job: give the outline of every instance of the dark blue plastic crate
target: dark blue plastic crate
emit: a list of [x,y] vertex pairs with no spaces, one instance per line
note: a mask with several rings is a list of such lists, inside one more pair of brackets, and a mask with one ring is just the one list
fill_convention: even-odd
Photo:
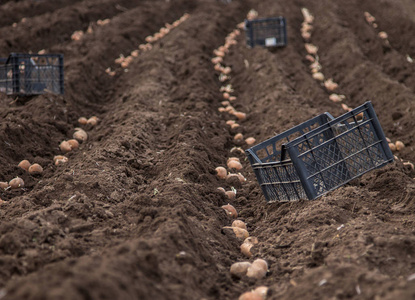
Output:
[[273,18],[266,18],[251,20],[245,20],[246,40],[248,46],[251,47],[258,45],[265,47],[281,47],[286,46],[287,42],[286,23],[286,19],[283,17],[275,17]]
[[9,95],[34,95],[41,94],[48,92],[59,94],[64,94],[63,54],[47,54],[43,55],[35,54],[11,53],[8,58],[0,58],[0,92],[4,92]]
[[361,106],[337,118],[333,118],[329,113],[322,114],[287,131],[246,150],[247,155],[267,202],[279,201],[279,202],[303,199],[314,199],[341,186],[373,169],[381,167],[388,163],[393,161],[393,156],[374,110],[371,102],[367,102]]

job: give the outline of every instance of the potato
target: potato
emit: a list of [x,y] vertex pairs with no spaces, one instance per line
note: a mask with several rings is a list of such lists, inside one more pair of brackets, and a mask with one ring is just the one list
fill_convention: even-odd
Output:
[[382,31],[378,33],[379,38],[383,39],[387,39],[388,38],[388,34],[386,32]]
[[120,55],[120,57],[116,59],[115,58],[115,63],[120,64],[124,61],[125,57],[122,55]]
[[255,288],[253,292],[258,294],[263,298],[261,299],[265,299],[267,295],[269,288],[265,286],[260,286],[256,288]]
[[24,170],[27,171],[28,171],[29,168],[31,164],[30,163],[28,160],[23,160],[18,164],[18,168],[19,167]]
[[246,113],[240,112],[234,112],[233,115],[238,118],[238,120],[242,121],[246,119]]
[[221,191],[224,195],[225,193],[225,189],[221,187],[218,187],[217,190]]
[[225,67],[221,72],[225,75],[229,75],[231,73],[232,69],[229,67]]
[[69,144],[72,150],[75,150],[79,148],[79,143],[78,141],[74,139],[71,139],[67,141]]
[[325,86],[327,90],[332,91],[333,91],[338,88],[338,85],[339,84],[335,83],[331,78],[325,81],[324,82],[324,86]]
[[[126,58],[125,56],[125,61],[129,63],[133,62],[133,59],[135,59],[131,56],[127,56]],[[95,116],[92,117],[87,120],[93,120],[98,121],[98,118]]]
[[232,186],[233,182],[233,178],[234,178],[238,179],[239,182],[239,179],[238,175],[233,173],[229,173],[226,177],[226,181],[228,184]]
[[17,177],[13,179],[9,182],[9,186],[10,184],[11,189],[15,189],[22,188],[24,187],[24,183],[23,179],[22,179],[18,177]]
[[83,142],[87,140],[88,138],[88,137],[87,133],[83,130],[79,128],[78,129],[74,129],[76,130],[74,134],[73,133],[73,138],[77,140],[79,142]]
[[[87,124],[89,124],[93,126],[95,126],[97,124],[98,120],[99,119],[95,116],[90,117],[87,121]],[[130,63],[130,61],[126,61],[129,63]]]
[[218,57],[222,57],[222,59],[225,55],[224,51],[218,50],[214,50],[214,54],[218,56]]
[[238,161],[234,160],[232,160],[228,162],[227,166],[231,169],[241,170],[243,168],[242,164]]
[[260,265],[258,264],[252,264],[248,269],[246,275],[246,276],[251,278],[260,279],[266,276],[267,271]]
[[309,62],[313,62],[311,63],[315,62],[315,59],[312,55],[308,54],[305,56],[306,60],[308,60]]
[[223,167],[218,167],[215,169],[217,173],[216,176],[220,179],[225,179],[227,175],[227,172],[225,168]]
[[66,141],[62,141],[59,147],[60,147],[60,150],[64,153],[70,152],[72,149],[70,144]]
[[156,39],[152,36],[147,36],[145,39],[146,42],[149,43],[156,41],[154,40]]
[[54,162],[57,167],[59,164],[63,164],[68,162],[68,158],[64,156],[60,155],[54,157]]
[[245,139],[246,144],[249,145],[253,145],[256,141],[256,139],[252,137],[249,137]]
[[245,154],[245,151],[240,147],[233,147],[230,151],[230,153],[238,152],[242,154]]
[[393,143],[389,143],[389,148],[390,146],[391,151],[394,151],[392,152],[396,151],[396,145]]
[[371,24],[376,21],[375,17],[374,17],[368,12],[364,12],[364,14],[366,21],[370,24]]
[[223,58],[219,56],[216,56],[210,60],[214,65],[219,64],[223,61]]
[[336,103],[339,102],[340,102],[346,97],[343,95],[333,94],[332,93],[329,97],[330,100]]
[[225,193],[229,200],[231,200],[235,199],[236,195],[236,194],[235,192],[231,190],[232,191],[226,191]]
[[232,264],[230,269],[230,273],[236,277],[240,278],[246,275],[247,270],[251,265],[251,263],[249,262],[238,262],[233,264]]
[[301,8],[301,11],[303,15],[304,19],[305,22],[309,24],[312,24],[314,20],[314,17],[307,8]]
[[252,20],[258,17],[258,12],[256,10],[252,9],[248,12],[247,17],[247,19],[250,20]]
[[239,300],[263,300],[264,298],[259,294],[255,292],[251,291],[250,292],[246,292],[241,295],[238,299]]
[[311,37],[311,33],[307,32],[302,32],[301,34],[304,40],[309,40]]
[[233,160],[236,161],[240,162],[240,159],[237,157],[230,157],[229,159],[228,157],[227,163],[228,163]]
[[38,164],[36,163],[30,166],[28,172],[29,170],[29,174],[35,175],[38,174],[42,174],[43,172],[43,168]]
[[317,61],[314,62],[309,66],[311,70],[315,70],[317,71],[312,73],[315,73],[321,70],[322,68],[321,64]]
[[343,110],[348,111],[352,110],[345,104],[343,102],[341,105]]
[[226,111],[232,114],[236,112],[233,106],[231,105],[229,105],[225,107],[225,111]]
[[257,265],[266,271],[268,271],[268,265],[266,261],[262,259],[257,259],[251,264],[253,265]]
[[258,239],[255,237],[247,237],[244,241],[244,242],[240,247],[242,255],[243,253],[247,258],[252,257],[252,253],[251,250],[254,245],[258,244]]
[[246,239],[248,236],[249,238],[249,234],[248,230],[242,228],[236,227],[232,227],[234,234],[235,232],[236,237],[242,239]]
[[54,155],[53,161],[56,162],[56,160],[61,159],[67,158],[65,156],[61,155],[56,155],[55,157]]
[[9,186],[8,182],[0,182],[0,189],[5,189],[9,187]]
[[228,215],[233,218],[237,218],[238,214],[237,211],[234,206],[233,206],[228,203],[227,205],[222,206],[222,208],[226,211],[227,215]]
[[249,258],[252,257],[251,249],[254,245],[251,243],[245,243],[245,242],[240,246],[241,252],[242,254]]
[[226,226],[222,228],[232,229],[237,238],[241,239],[245,239],[250,236],[247,230],[238,227],[234,227]]
[[400,151],[405,147],[404,143],[400,141],[396,141],[395,146],[396,146],[396,150],[399,151]]
[[239,220],[234,220],[231,226],[234,227],[243,228],[241,229],[247,230],[246,224],[243,221]]
[[87,123],[87,119],[85,117],[81,117],[78,119],[78,123],[82,125],[86,125]]
[[251,236],[247,238],[244,241],[244,243],[250,243],[254,245],[258,244],[259,242],[257,237]]
[[219,64],[215,64],[214,66],[214,70],[216,71],[220,71],[224,69],[223,68],[222,65],[218,63]]
[[313,74],[312,73],[312,77],[316,80],[320,81],[324,81],[324,76],[321,72],[317,72]]
[[246,179],[241,173],[238,173],[237,175],[240,182],[243,183],[247,180]]
[[241,142],[243,139],[243,134],[241,133],[237,133],[234,137],[234,141],[237,142]]
[[313,54],[313,55],[317,54],[318,50],[318,47],[312,44],[306,43],[305,46],[306,50],[309,54]]

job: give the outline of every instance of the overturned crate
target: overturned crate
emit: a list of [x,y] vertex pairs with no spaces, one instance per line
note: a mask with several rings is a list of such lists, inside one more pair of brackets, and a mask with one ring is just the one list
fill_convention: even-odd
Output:
[[37,54],[33,54],[11,53],[8,58],[0,58],[0,92],[3,92],[9,95],[34,95],[41,94],[48,92],[59,94],[64,94],[64,88],[63,61],[63,55],[59,54],[47,54],[43,55]]
[[251,20],[245,20],[246,40],[248,46],[252,48],[257,45],[265,47],[281,47],[286,46],[287,42],[286,21],[285,17],[276,17],[272,18],[266,18]]
[[337,118],[333,118],[329,113],[322,114],[251,148],[245,150],[267,202],[280,202],[304,199],[314,199],[341,186],[373,169],[381,167],[388,163],[393,161],[393,156],[374,110],[370,101]]

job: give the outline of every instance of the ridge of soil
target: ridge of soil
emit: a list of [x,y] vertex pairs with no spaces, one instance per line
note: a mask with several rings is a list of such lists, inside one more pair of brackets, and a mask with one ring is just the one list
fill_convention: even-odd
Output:
[[[268,299],[414,299],[415,289],[411,275],[415,273],[415,171],[403,161],[415,161],[413,146],[415,95],[413,66],[406,56],[415,57],[415,49],[412,41],[414,4],[406,0],[362,1],[252,1],[177,0],[173,1],[123,1],[107,0],[39,2],[24,1],[0,1],[0,10],[14,15],[0,22],[0,56],[13,52],[45,51],[65,54],[65,96],[48,94],[17,99],[0,93],[0,181],[8,181],[17,176],[24,180],[25,188],[0,192],[0,299],[236,299],[244,292],[261,285],[269,286]],[[339,84],[339,94],[345,94],[349,107],[355,107],[368,100],[372,101],[385,133],[392,141],[401,140],[406,145],[395,161],[313,201],[266,203],[245,154],[229,152],[235,146],[248,147],[245,143],[235,144],[232,137],[237,133],[263,141],[325,111],[337,116],[343,113],[340,104],[331,102],[324,87],[311,77],[301,36],[302,7],[307,7],[315,17],[312,42],[317,45],[324,74]],[[231,129],[225,123],[230,115],[218,112],[222,96],[220,82],[211,62],[212,51],[224,43],[226,35],[242,21],[252,7],[263,17],[282,15],[287,19],[288,45],[280,49],[246,48],[243,32],[225,57],[224,65],[232,67],[231,82],[237,100],[231,105],[248,115],[239,128]],[[68,164],[54,166],[52,158],[59,153],[60,141],[72,138],[79,116],[99,116],[98,126],[83,126],[90,137],[77,150],[67,154]],[[237,208],[240,219],[247,223],[249,234],[259,239],[249,260],[240,252],[241,241],[225,228],[233,222],[221,207],[229,202]],[[161,27],[180,18],[186,12],[191,16],[154,45],[151,50],[140,54],[126,70],[113,61],[121,55],[127,56]],[[229,270],[232,263],[264,258],[270,267],[267,276],[259,280],[232,277]],[[238,156],[243,164],[244,182],[217,180],[215,167],[225,165],[229,156]],[[45,171],[34,177],[16,166],[23,159],[41,164]],[[70,37],[75,30],[86,30],[91,23],[94,31],[75,42]],[[365,10],[376,17],[379,29],[375,30],[363,20]],[[229,201],[217,187],[237,189],[237,198]],[[389,34],[390,45],[386,45],[376,36],[381,29]],[[110,25],[96,26],[96,20],[110,18]],[[112,77],[104,72],[109,66],[117,73]]]

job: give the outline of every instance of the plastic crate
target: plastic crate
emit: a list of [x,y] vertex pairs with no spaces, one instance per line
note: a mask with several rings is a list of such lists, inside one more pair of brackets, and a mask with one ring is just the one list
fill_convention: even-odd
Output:
[[370,101],[337,118],[333,118],[329,113],[322,114],[287,131],[246,150],[247,155],[267,202],[280,202],[304,199],[314,199],[341,186],[373,169],[381,167],[388,163],[393,161],[393,156],[374,110]]
[[275,17],[273,18],[267,18],[251,20],[245,20],[246,40],[248,46],[251,47],[258,45],[265,47],[279,47],[286,46],[287,42],[286,25],[286,19],[283,17]]
[[45,55],[33,54],[11,53],[8,58],[0,58],[0,92],[3,92],[9,95],[33,95],[42,94],[45,92],[49,92],[59,94],[64,94],[64,88],[63,61],[63,55],[59,54],[47,54]]

